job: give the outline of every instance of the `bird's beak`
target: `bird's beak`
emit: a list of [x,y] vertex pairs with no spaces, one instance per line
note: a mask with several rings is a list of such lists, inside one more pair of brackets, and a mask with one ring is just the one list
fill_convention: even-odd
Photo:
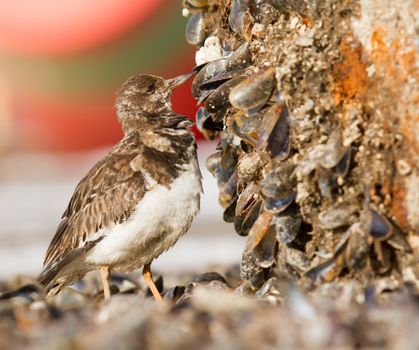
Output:
[[184,83],[185,82],[197,72],[193,71],[192,71],[187,73],[171,79],[168,79],[167,81],[170,89],[173,89],[178,86]]

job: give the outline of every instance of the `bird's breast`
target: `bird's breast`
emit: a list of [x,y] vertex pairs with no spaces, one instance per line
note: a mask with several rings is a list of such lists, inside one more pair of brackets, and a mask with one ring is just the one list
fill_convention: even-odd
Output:
[[104,237],[90,252],[86,258],[88,263],[96,265],[103,265],[107,264],[119,266],[123,269],[128,266],[133,268],[138,267],[152,260],[169,248],[189,229],[193,218],[197,215],[200,205],[200,195],[202,191],[201,178],[197,162],[193,160],[185,169],[169,186],[158,184],[148,191],[137,204],[131,216],[124,222],[102,232]]

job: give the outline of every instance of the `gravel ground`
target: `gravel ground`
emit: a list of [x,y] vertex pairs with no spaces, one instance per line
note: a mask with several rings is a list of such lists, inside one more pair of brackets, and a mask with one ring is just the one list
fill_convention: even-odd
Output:
[[[114,294],[109,301],[104,301],[97,275],[91,274],[71,288],[66,287],[60,294],[47,302],[37,293],[36,289],[27,287],[6,300],[0,301],[0,349],[242,349],[418,349],[419,343],[419,306],[418,299],[409,294],[407,290],[393,292],[390,299],[369,289],[360,294],[356,283],[326,285],[309,293],[303,293],[296,287],[286,281],[272,278],[255,294],[249,291],[245,284],[238,284],[239,277],[237,268],[217,267],[218,273],[192,274],[171,274],[164,287],[164,303],[158,304],[151,298],[151,293],[138,284],[139,274],[114,275],[111,283]],[[22,279],[7,285],[0,285],[0,290],[23,283]]]

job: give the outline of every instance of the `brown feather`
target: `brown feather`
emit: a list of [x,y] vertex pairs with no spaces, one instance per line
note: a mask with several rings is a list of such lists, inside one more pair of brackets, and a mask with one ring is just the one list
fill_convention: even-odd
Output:
[[[101,237],[96,240],[86,243],[82,248],[78,248],[67,252],[63,257],[63,258],[49,265],[45,268],[35,282],[38,283],[45,288],[50,284],[61,270],[63,268],[73,261],[78,257],[85,253],[95,246],[103,237]],[[49,288],[45,291],[48,293]]]
[[[144,179],[140,170],[134,171],[129,165],[130,161],[137,156],[142,147],[138,135],[130,135],[129,139],[125,139],[112,150],[109,155],[95,165],[77,186],[49,247],[46,254],[44,264],[45,268],[64,258],[67,252],[83,247],[84,243],[94,238],[94,234],[99,230],[120,222],[129,217],[135,206],[144,194]],[[137,147],[133,147],[132,143],[136,143]],[[127,198],[127,190],[131,195]]]

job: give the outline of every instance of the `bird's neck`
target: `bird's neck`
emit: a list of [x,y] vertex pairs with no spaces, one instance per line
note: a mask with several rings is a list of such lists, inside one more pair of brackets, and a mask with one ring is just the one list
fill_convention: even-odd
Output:
[[195,139],[193,133],[186,129],[178,130],[162,127],[156,127],[156,125],[151,126],[142,124],[141,126],[124,128],[125,135],[125,139],[134,138],[138,139],[141,144],[161,152],[180,153],[184,152],[192,147],[195,143]]

